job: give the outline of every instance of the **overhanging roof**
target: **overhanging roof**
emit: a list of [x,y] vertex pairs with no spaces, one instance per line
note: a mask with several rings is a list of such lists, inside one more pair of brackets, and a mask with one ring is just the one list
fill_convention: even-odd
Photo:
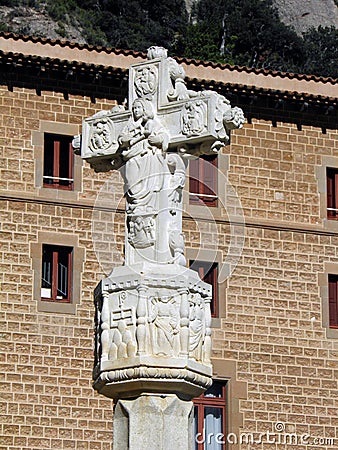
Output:
[[[241,85],[258,89],[276,90],[298,94],[333,98],[338,96],[337,80],[330,78],[319,77],[311,75],[286,73],[268,70],[218,64],[212,62],[191,60],[183,58],[176,58],[184,68],[189,79],[199,80],[202,84],[209,83],[227,83]],[[123,50],[90,46],[88,45],[48,39],[14,35],[10,33],[0,33],[0,52],[4,55],[10,55],[14,59],[27,56],[37,60],[53,61],[59,65],[92,67],[93,66],[102,71],[112,68],[126,71],[130,65],[146,59],[146,54],[130,50]]]
[[[86,95],[91,97],[93,102],[98,98],[114,99],[120,102],[127,96],[128,85],[127,80],[129,66],[146,59],[146,54],[129,50],[112,49],[62,41],[16,35],[2,32],[0,36],[0,83],[6,84],[10,90],[15,86],[36,89],[38,94],[43,90],[54,90],[63,93],[66,99],[71,95]],[[274,124],[285,121],[296,124],[299,129],[304,125],[312,125],[321,127],[325,133],[325,128],[337,128],[338,116],[338,93],[337,80],[310,75],[286,73],[200,61],[176,58],[186,71],[187,85],[189,89],[212,89],[226,96],[232,103],[242,107],[249,122],[253,118],[269,120]]]

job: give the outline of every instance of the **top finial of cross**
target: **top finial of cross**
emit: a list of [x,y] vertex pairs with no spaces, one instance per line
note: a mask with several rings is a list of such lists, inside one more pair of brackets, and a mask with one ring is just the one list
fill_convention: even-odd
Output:
[[157,58],[160,59],[167,58],[167,56],[168,50],[163,47],[156,46],[152,46],[148,49],[147,54],[147,56],[148,60],[157,59]]

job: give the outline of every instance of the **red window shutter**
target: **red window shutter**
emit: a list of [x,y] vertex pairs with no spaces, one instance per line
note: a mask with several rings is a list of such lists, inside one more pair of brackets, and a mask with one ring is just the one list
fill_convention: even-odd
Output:
[[72,281],[72,270],[73,248],[71,247],[58,246],[43,244],[42,265],[41,294],[42,300],[66,303],[71,303]]
[[333,220],[338,219],[338,169],[327,168],[327,175],[326,179],[327,183],[327,215],[328,219]]
[[208,272],[204,274],[203,280],[207,283],[211,284],[213,289],[212,294],[211,309],[211,313],[212,317],[218,317],[218,287],[217,282],[218,272],[218,268],[217,263],[214,263]]
[[198,272],[200,277],[203,281],[208,282],[205,279],[205,268],[203,266],[199,266],[198,268]]
[[[199,194],[200,192],[200,159],[198,158],[194,159],[189,162],[189,192],[192,194]],[[190,201],[191,203],[200,204],[200,202],[199,198],[195,195],[191,195],[190,197]]]
[[[195,439],[194,448],[197,450],[204,450],[212,444],[210,448],[216,448],[220,450],[225,450],[226,446],[227,426],[227,402],[226,381],[214,380],[212,386],[203,394],[198,397],[193,399],[194,409],[194,416]],[[215,431],[212,423],[213,419],[213,415],[212,411],[214,411],[216,417],[221,417],[221,422],[217,421],[219,435],[211,433],[209,437],[206,434],[208,426],[210,426],[209,431]],[[220,444],[220,439],[224,443]],[[209,446],[207,444],[209,440]]]
[[73,274],[73,250],[71,250],[68,255],[68,298],[70,302],[72,298]]
[[329,280],[329,326],[333,328],[338,328],[338,276],[333,275],[329,275]]
[[203,193],[210,195],[216,195],[217,174],[216,157],[206,157],[201,159],[203,174],[202,178],[203,182]]
[[191,194],[199,194],[198,196],[190,195],[190,202],[199,204],[203,203],[209,206],[217,206],[217,155],[205,155],[194,160],[190,161],[190,175],[189,190]]
[[[334,206],[334,201],[333,203],[334,198],[333,196],[334,180],[330,171],[331,170],[327,170],[327,208],[333,208]],[[331,217],[333,212],[329,209],[328,210],[328,217]]]
[[70,136],[56,135],[45,133],[44,152],[44,162],[43,185],[50,188],[72,190],[73,188],[73,160],[74,160],[72,144],[71,145],[72,137]]
[[73,179],[73,170],[74,156],[73,147],[71,142],[68,143],[69,153],[69,166],[68,177],[69,179]]
[[[333,207],[338,210],[338,170],[336,170],[335,173],[334,184],[335,188],[334,193],[334,205]],[[338,216],[338,212],[336,210],[336,217]]]
[[53,176],[57,178],[58,177],[60,176],[59,172],[60,164],[60,148],[61,144],[59,140],[55,140],[54,143],[54,155],[53,172]]
[[204,193],[206,195],[203,198],[204,203],[210,206],[217,206],[217,155],[213,156],[205,156],[201,158],[202,176],[201,178],[202,182],[203,195]]

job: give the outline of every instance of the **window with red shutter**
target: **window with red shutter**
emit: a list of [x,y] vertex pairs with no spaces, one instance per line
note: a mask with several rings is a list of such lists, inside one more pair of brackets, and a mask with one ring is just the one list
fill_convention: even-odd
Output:
[[203,394],[200,397],[193,399],[194,407],[194,424],[195,450],[206,450],[210,449],[221,450],[226,450],[226,438],[227,434],[226,429],[226,382],[222,381],[214,380],[212,386]]
[[328,277],[329,293],[329,327],[332,328],[338,328],[338,275],[329,275]]
[[217,155],[206,155],[190,161],[189,176],[189,192],[190,204],[203,205],[203,204],[214,207],[217,207]]
[[327,182],[327,218],[330,220],[338,220],[338,169],[334,168],[327,168],[327,174],[326,178]]
[[198,272],[201,279],[207,283],[212,284],[212,291],[211,312],[211,317],[218,317],[219,313],[218,300],[218,285],[217,281],[218,275],[218,264],[205,261],[194,260],[196,261],[190,261],[190,268]]
[[41,293],[41,299],[47,301],[70,303],[71,301],[72,266],[72,258],[73,248],[69,247],[43,244],[42,249]]
[[73,160],[74,158],[72,144],[72,136],[57,135],[45,133],[44,138],[44,153],[43,176],[43,187],[69,190],[73,190]]

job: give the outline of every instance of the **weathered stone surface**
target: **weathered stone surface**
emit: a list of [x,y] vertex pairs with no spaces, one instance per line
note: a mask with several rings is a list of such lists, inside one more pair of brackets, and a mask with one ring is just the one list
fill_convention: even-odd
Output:
[[192,450],[194,441],[193,436],[193,405],[191,401],[184,401],[179,399],[174,395],[142,395],[135,400],[119,400],[114,410],[114,423],[113,446],[114,450],[166,450],[179,449]]
[[148,51],[148,60],[131,66],[129,72],[129,111],[122,105],[117,105],[110,111],[101,111],[84,121],[82,139],[76,137],[73,142],[74,149],[97,171],[120,170],[125,182],[126,216],[125,266],[114,269],[110,275],[99,284],[95,292],[96,314],[96,362],[94,372],[94,388],[104,395],[114,398],[129,398],[145,393],[176,393],[184,398],[192,398],[210,386],[212,373],[210,360],[211,344],[211,287],[201,281],[197,273],[185,267],[184,242],[182,231],[182,192],[185,182],[185,172],[190,157],[218,152],[229,140],[230,129],[243,127],[244,115],[240,108],[234,107],[220,94],[209,91],[194,92],[186,89],[184,69],[161,47],[151,47]]

